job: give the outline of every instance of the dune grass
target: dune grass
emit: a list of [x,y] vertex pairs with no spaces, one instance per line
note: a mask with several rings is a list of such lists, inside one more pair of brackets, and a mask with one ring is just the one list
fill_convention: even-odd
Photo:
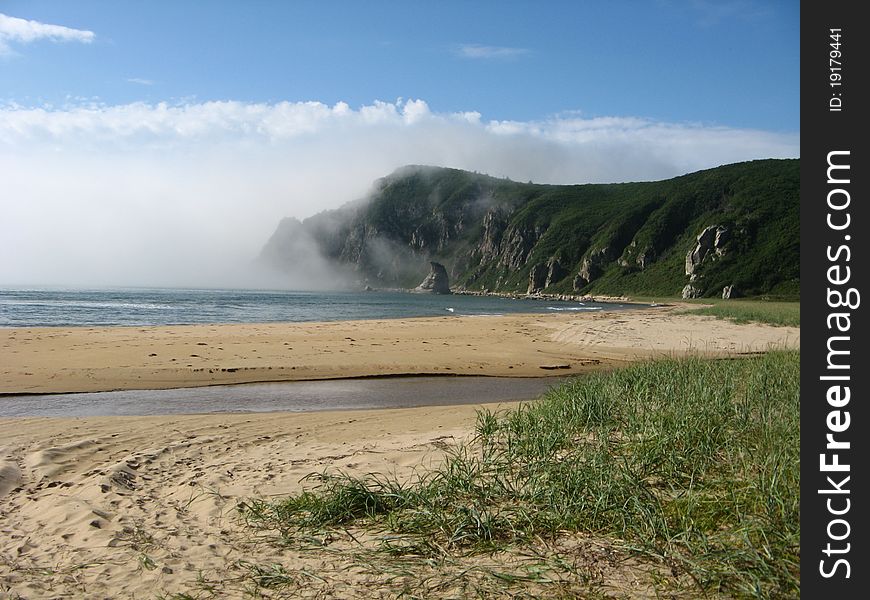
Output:
[[576,533],[602,536],[667,570],[699,593],[751,598],[789,598],[799,594],[799,352],[790,351],[734,360],[671,359],[640,364],[615,372],[585,376],[554,389],[538,401],[502,413],[480,412],[473,441],[452,449],[442,466],[405,483],[376,473],[357,478],[336,472],[313,476],[317,485],[303,493],[277,501],[250,500],[239,506],[243,517],[254,527],[278,531],[285,541],[318,532],[356,527],[383,535],[379,551],[394,557],[436,557],[464,555],[528,547]]
[[685,312],[689,314],[707,315],[729,320],[740,324],[753,322],[767,324],[775,326],[785,326],[800,327],[800,302],[792,302],[756,300],[715,300],[703,299],[702,303],[713,305],[689,309]]

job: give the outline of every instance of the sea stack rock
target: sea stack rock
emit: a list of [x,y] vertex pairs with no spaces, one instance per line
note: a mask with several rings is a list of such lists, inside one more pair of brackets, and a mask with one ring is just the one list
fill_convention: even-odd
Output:
[[451,294],[447,272],[445,268],[442,264],[435,262],[430,262],[430,272],[426,277],[413,291],[423,293],[446,294]]

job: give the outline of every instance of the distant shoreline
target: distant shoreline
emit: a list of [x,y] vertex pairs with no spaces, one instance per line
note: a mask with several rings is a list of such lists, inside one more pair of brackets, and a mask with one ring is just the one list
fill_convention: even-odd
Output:
[[452,295],[464,295],[490,297],[497,297],[515,299],[541,299],[555,301],[568,301],[583,302],[643,304],[625,296],[589,295],[537,293],[533,294],[525,294],[518,292],[505,292],[462,290],[451,290]]

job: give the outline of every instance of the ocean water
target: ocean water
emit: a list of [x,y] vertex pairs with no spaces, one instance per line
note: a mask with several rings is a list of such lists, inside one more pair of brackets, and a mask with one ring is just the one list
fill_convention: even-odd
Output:
[[350,320],[437,316],[491,315],[517,313],[550,313],[568,311],[592,311],[629,309],[638,305],[621,304],[453,295],[447,296],[398,292],[304,292],[282,291],[126,288],[93,290],[61,289],[20,289],[0,288],[0,327],[87,326],[137,326],[212,323],[248,323]]

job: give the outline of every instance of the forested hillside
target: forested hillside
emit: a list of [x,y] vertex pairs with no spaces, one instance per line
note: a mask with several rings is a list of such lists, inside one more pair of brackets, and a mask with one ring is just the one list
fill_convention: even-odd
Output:
[[663,181],[619,184],[543,185],[510,181],[455,169],[415,166],[404,167],[377,182],[370,197],[304,220],[285,219],[263,249],[262,260],[281,269],[311,255],[352,272],[356,284],[374,287],[414,287],[428,273],[430,260],[445,264],[453,289],[523,292],[648,295],[721,296],[726,289],[731,295],[793,297],[799,296],[799,160],[760,160],[714,168]]

